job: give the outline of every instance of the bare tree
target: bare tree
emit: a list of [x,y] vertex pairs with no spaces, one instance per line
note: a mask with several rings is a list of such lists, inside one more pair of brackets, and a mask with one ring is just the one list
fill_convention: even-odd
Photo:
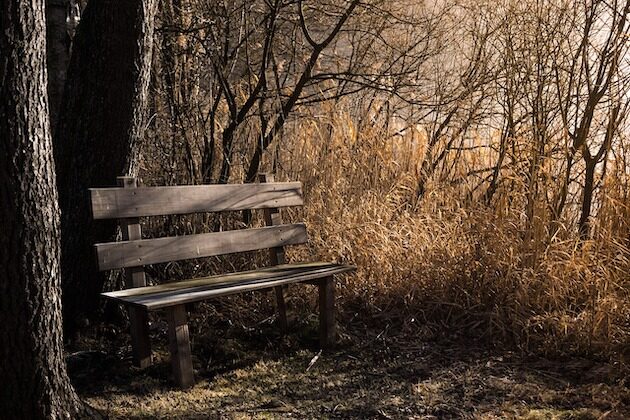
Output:
[[[169,123],[180,131],[178,136],[189,138],[182,147],[187,172],[200,177],[202,182],[227,182],[237,161],[243,166],[243,177],[247,182],[253,180],[267,149],[278,137],[289,120],[300,113],[300,109],[368,90],[390,97],[403,96],[411,102],[419,84],[413,77],[420,64],[437,49],[432,36],[440,17],[425,13],[421,7],[405,7],[380,0],[363,1],[331,0],[325,2],[280,0],[267,2],[242,0],[209,4],[202,1],[192,3],[199,13],[185,22],[176,17],[166,22],[160,32],[167,38],[186,38],[187,50],[181,53],[197,55],[197,64],[190,67],[201,81],[197,86],[208,94],[194,104],[176,94],[175,72],[164,72],[169,80],[164,83],[169,111],[175,118]],[[162,56],[163,65],[171,66],[174,42],[165,40]],[[180,112],[198,113],[192,117],[181,117]],[[206,126],[201,130],[193,126],[202,122]],[[173,104],[180,106],[176,112]]]
[[[610,2],[602,0],[586,3],[580,21],[581,34],[576,40],[577,44],[570,43],[569,51],[561,58],[567,58],[566,62],[556,64],[558,94],[561,98],[560,107],[563,123],[570,140],[566,155],[567,174],[571,173],[577,154],[581,156],[584,166],[584,179],[578,228],[582,238],[589,237],[591,212],[597,167],[606,157],[612,143],[611,133],[618,127],[621,107],[620,96],[607,101],[610,108],[608,122],[604,124],[601,136],[593,128],[593,123],[597,124],[598,115],[610,95],[612,87],[622,82],[618,77],[620,64],[628,50],[627,33],[629,29],[628,18],[630,11],[630,1],[621,2],[616,0]],[[559,197],[559,202],[564,204],[567,187],[563,185],[563,195]],[[570,179],[564,178],[564,184],[570,183]]]

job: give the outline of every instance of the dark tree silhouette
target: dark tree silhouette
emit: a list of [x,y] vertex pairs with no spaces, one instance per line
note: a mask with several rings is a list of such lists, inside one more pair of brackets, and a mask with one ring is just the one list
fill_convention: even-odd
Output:
[[3,382],[0,388],[0,415],[4,418],[76,418],[84,414],[83,407],[68,379],[63,352],[60,287],[59,252],[59,215],[46,91],[47,76],[46,67],[44,0],[25,2],[17,0],[1,0],[0,5],[0,325],[0,376]]
[[61,209],[63,292],[65,326],[68,333],[75,332],[80,320],[94,318],[100,293],[105,279],[96,269],[92,249],[94,243],[114,235],[116,224],[98,223],[92,225],[86,190],[90,187],[115,185],[117,175],[136,174],[139,148],[146,124],[146,108],[152,56],[153,31],[157,2],[153,0],[132,0],[124,2],[105,0],[96,2],[89,2],[84,11],[74,41],[65,90],[60,112],[59,124],[54,140],[55,158],[57,169],[60,204]]

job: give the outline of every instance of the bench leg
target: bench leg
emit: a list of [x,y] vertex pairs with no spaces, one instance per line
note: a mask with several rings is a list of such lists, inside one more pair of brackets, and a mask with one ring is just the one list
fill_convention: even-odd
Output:
[[279,317],[280,327],[283,333],[287,331],[288,326],[286,306],[283,293],[283,286],[276,286],[274,288],[276,296],[276,300]]
[[334,347],[336,334],[335,327],[335,310],[334,306],[335,294],[335,286],[334,279],[332,276],[323,279],[319,281],[319,308],[320,330],[320,345],[322,349],[330,349]]
[[149,332],[148,313],[146,310],[139,308],[130,308],[129,311],[131,334],[133,361],[134,366],[141,368],[149,367],[152,363],[151,349]]
[[167,309],[167,313],[169,329],[169,345],[171,356],[171,362],[175,383],[182,388],[187,388],[194,385],[194,381],[191,352],[185,305],[179,305]]

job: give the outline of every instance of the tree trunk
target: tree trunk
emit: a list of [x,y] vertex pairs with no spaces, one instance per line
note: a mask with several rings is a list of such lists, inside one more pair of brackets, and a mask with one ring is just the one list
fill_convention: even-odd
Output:
[[95,319],[100,292],[106,277],[98,274],[93,255],[93,243],[114,237],[115,223],[92,223],[89,207],[88,187],[115,186],[116,177],[123,174],[136,175],[141,142],[144,134],[152,54],[154,20],[157,4],[156,0],[131,0],[123,1],[104,0],[89,2],[84,11],[75,37],[58,127],[54,141],[61,211],[63,294],[66,332],[74,332],[83,319]]
[[66,22],[68,6],[68,0],[46,0],[47,63],[48,77],[48,89],[49,111],[52,131],[55,130],[57,120],[64,87],[66,78],[66,73],[70,57],[70,38],[67,32],[66,26]]
[[47,78],[44,0],[24,2],[17,0],[1,0],[0,5],[0,120],[0,339],[0,376],[3,382],[0,388],[0,415],[4,418],[77,418],[84,414],[82,405],[68,380],[63,350],[60,291],[59,251],[59,215],[46,91]]
[[578,223],[580,238],[584,240],[588,239],[590,235],[590,221],[592,202],[595,183],[595,172],[597,161],[593,159],[586,160],[585,182],[583,192],[581,211],[580,218]]

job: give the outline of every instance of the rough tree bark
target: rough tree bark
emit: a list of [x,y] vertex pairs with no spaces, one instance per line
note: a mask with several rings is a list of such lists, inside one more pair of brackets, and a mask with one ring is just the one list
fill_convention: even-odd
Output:
[[140,148],[147,120],[146,115],[152,56],[154,23],[157,0],[130,0],[124,1],[104,0],[89,2],[84,11],[75,38],[54,146],[61,209],[63,293],[65,326],[67,333],[74,333],[85,319],[93,319],[105,277],[97,272],[92,247],[94,243],[113,236],[116,228],[113,223],[92,223],[88,203],[87,188],[115,185],[116,177],[124,174],[136,175]]
[[76,418],[86,414],[68,379],[63,352],[59,259],[59,215],[46,91],[47,76],[46,67],[44,0],[24,2],[17,0],[0,0],[0,342],[0,376],[3,382],[0,386],[0,416],[4,418]]

